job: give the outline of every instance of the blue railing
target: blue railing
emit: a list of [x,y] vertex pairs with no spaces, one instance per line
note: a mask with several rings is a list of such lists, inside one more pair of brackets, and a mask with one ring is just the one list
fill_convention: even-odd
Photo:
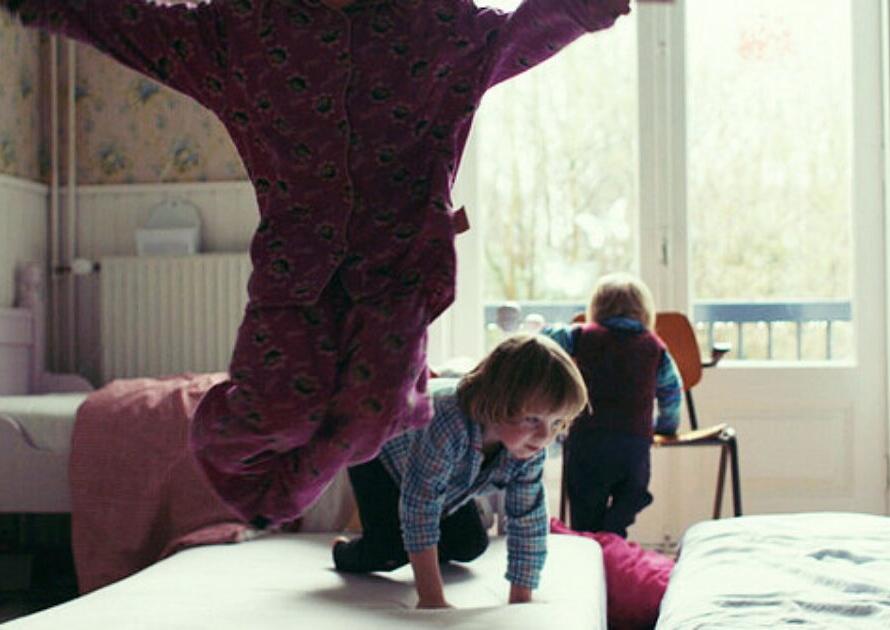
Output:
[[[797,300],[793,301],[700,301],[693,304],[693,318],[702,343],[711,347],[715,341],[729,341],[733,347],[731,358],[739,359],[758,358],[774,359],[777,326],[791,327],[796,358],[801,361],[804,357],[804,330],[807,325],[817,325],[824,329],[824,353],[822,358],[829,360],[836,358],[834,330],[837,324],[849,324],[852,320],[852,304],[847,300]],[[583,311],[587,305],[577,302],[526,301],[509,303],[519,308],[519,322],[531,315],[536,315],[548,323],[569,322],[575,314]],[[764,357],[748,357],[746,331],[753,327],[760,332],[759,348]],[[506,303],[491,303],[485,305],[485,325],[496,324],[498,309]],[[788,334],[788,330],[782,330],[782,334]]]
[[830,300],[821,301],[798,301],[790,302],[766,301],[753,303],[728,301],[698,302],[694,305],[694,318],[697,326],[704,326],[709,347],[715,342],[715,328],[719,323],[731,325],[735,330],[736,359],[745,359],[745,324],[758,324],[766,327],[766,359],[774,359],[774,347],[775,325],[779,323],[789,323],[793,325],[797,360],[802,360],[804,325],[809,324],[824,324],[824,358],[830,360],[834,358],[834,325],[839,322],[852,322],[852,307],[850,301]]

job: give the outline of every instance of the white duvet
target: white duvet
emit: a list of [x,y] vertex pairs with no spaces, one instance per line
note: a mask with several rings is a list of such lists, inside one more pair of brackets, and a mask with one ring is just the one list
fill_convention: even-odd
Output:
[[753,516],[699,523],[688,530],[681,541],[681,552],[662,604],[657,630],[729,628],[747,629],[772,628],[796,628],[838,630],[890,630],[890,518],[863,514],[841,513],[806,513],[800,514]]
[[344,575],[333,571],[330,553],[331,534],[289,534],[269,536],[240,544],[202,547],[185,550],[128,578],[70,602],[9,623],[10,630],[180,629],[185,630],[263,629],[344,630],[445,628],[491,630],[606,630],[605,581],[600,547],[592,540],[573,536],[549,536],[549,554],[541,585],[532,604],[506,605],[509,585],[503,576],[506,568],[506,546],[504,538],[496,538],[483,556],[469,565],[445,566],[446,596],[455,609],[416,611],[416,596],[409,566],[390,574]]

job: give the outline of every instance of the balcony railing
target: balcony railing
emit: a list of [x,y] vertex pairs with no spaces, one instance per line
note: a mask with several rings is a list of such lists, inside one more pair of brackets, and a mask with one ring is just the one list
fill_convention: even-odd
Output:
[[[852,305],[848,300],[797,300],[793,301],[699,301],[694,303],[693,316],[700,343],[709,348],[715,341],[726,341],[731,343],[733,350],[727,358],[740,360],[757,359],[789,359],[801,361],[813,359],[832,360],[849,356],[853,351],[843,348],[838,352],[837,327],[846,327],[845,332],[849,332],[852,316]],[[485,305],[485,321],[487,326],[497,326],[499,307],[509,304],[519,307],[518,323],[540,321],[548,323],[569,322],[573,316],[587,308],[583,303],[573,302],[525,301],[527,302],[491,303]]]

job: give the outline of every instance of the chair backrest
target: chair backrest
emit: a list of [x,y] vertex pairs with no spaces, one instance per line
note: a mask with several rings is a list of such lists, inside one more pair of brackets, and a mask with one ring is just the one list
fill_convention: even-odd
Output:
[[688,391],[701,381],[702,373],[702,365],[700,349],[691,324],[685,313],[666,311],[656,313],[655,332],[667,346],[676,363],[683,381],[684,390]]

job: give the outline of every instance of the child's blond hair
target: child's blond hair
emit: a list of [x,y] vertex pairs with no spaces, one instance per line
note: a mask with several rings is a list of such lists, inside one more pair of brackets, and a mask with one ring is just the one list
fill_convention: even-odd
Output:
[[516,418],[525,413],[547,410],[563,417],[566,429],[587,404],[587,392],[583,378],[574,362],[558,344],[541,335],[517,334],[505,339],[471,371],[462,378],[457,386],[457,396],[461,409],[472,418],[484,425],[501,423]]
[[594,290],[587,312],[587,321],[601,323],[610,318],[619,316],[633,319],[642,323],[648,330],[654,327],[655,309],[653,297],[648,287],[635,275],[628,273],[614,273],[603,276],[598,282]]

